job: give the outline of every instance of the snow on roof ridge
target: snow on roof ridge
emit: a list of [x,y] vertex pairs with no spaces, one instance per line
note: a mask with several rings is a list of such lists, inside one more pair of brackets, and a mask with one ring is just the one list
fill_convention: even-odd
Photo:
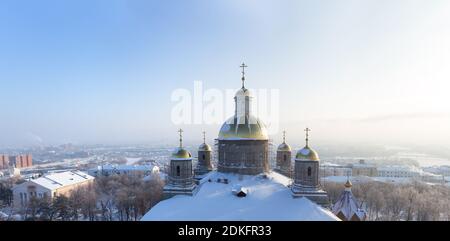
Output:
[[77,175],[87,180],[88,179],[87,174],[84,174],[82,175],[77,172],[81,172],[79,171],[70,171],[73,173],[76,175]]
[[84,172],[78,171],[64,171],[66,172],[62,172],[54,173],[31,180],[29,181],[41,186],[42,186],[51,190],[57,189],[62,187],[72,185],[93,179],[94,177],[91,176],[87,174],[83,175]]
[[[63,184],[55,180],[48,177],[49,176],[51,176],[49,175],[47,176],[42,176],[42,178],[49,180],[53,182],[62,186],[63,186]],[[38,178],[39,179],[34,179],[36,180],[40,179]]]

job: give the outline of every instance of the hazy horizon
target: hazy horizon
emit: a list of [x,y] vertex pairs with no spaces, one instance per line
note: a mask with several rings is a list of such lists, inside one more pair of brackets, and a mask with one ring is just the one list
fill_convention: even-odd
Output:
[[[171,110],[175,103],[171,101],[171,93],[178,88],[193,90],[195,81],[202,81],[205,89],[237,89],[241,86],[239,66],[243,60],[248,65],[246,87],[258,89],[279,89],[279,129],[287,131],[287,139],[294,147],[303,145],[305,126],[312,128],[311,137],[314,145],[363,143],[368,144],[450,146],[450,30],[450,1],[403,0],[391,1],[376,0],[314,1],[177,1],[156,3],[142,0],[124,1],[120,0],[106,1],[7,1],[0,2],[0,27],[3,36],[0,40],[0,135],[0,147],[67,144],[101,144],[178,143],[177,128],[184,128],[186,141],[201,141],[201,131],[205,130],[210,141],[217,137],[220,124],[175,125],[171,119]],[[281,140],[281,133],[270,136],[277,142]],[[234,99],[225,99],[231,104]]]

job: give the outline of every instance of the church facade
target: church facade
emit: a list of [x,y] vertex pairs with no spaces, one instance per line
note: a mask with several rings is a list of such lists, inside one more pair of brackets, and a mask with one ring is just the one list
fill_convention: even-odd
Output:
[[[217,139],[217,151],[216,155],[217,161],[217,167],[212,166],[214,150],[206,143],[205,132],[203,138],[203,142],[198,149],[198,160],[197,165],[193,170],[192,163],[193,158],[189,152],[183,148],[180,129],[180,145],[175,151],[170,160],[170,167],[167,184],[164,188],[164,193],[167,198],[177,194],[187,195],[195,195],[199,188],[198,184],[203,182],[209,173],[213,172],[217,175],[244,175],[250,177],[272,172],[269,162],[269,137],[264,123],[258,118],[252,114],[251,105],[253,98],[250,91],[245,86],[245,64],[242,64],[242,86],[235,95],[235,113],[221,127]],[[273,171],[291,180],[291,184],[286,186],[289,191],[291,200],[304,197],[317,204],[328,209],[330,205],[328,195],[321,187],[319,176],[320,159],[318,153],[309,146],[309,135],[310,129],[306,127],[306,145],[295,153],[295,161],[292,161],[293,149],[286,143],[285,132],[283,132],[283,142],[277,147],[276,165]]]
[[246,175],[253,175],[269,171],[269,140],[266,128],[262,122],[252,114],[251,107],[253,98],[249,90],[244,86],[245,78],[245,73],[244,69],[246,65],[242,63],[242,87],[237,92],[234,98],[235,102],[235,114],[223,124],[219,132],[218,141],[218,171],[228,173],[236,173]]

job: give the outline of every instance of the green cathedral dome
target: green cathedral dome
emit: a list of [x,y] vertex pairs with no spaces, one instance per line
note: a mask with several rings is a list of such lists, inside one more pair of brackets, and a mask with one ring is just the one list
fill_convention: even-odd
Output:
[[289,151],[289,152],[291,151],[291,147],[287,144],[285,143],[283,143],[279,145],[277,151]]
[[305,146],[305,147],[298,151],[296,155],[296,160],[313,161],[319,161],[319,157],[317,152],[309,147],[310,146]]
[[265,125],[258,118],[251,116],[244,118],[240,119],[236,117],[232,117],[225,122],[222,126],[219,133],[219,140],[267,140],[269,139]]
[[192,157],[191,153],[183,148],[177,148],[172,154],[172,158],[183,159],[187,159],[192,158]]
[[211,146],[205,143],[203,143],[199,146],[198,151],[212,151],[212,148],[210,147]]

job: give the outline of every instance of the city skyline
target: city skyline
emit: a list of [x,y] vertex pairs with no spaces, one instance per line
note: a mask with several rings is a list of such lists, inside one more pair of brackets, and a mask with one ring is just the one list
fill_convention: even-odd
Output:
[[202,140],[201,131],[206,130],[209,141],[216,138],[219,124],[176,125],[171,122],[171,110],[175,104],[171,99],[172,91],[182,88],[193,91],[195,81],[202,81],[205,89],[237,89],[241,86],[239,66],[243,60],[249,67],[246,71],[247,87],[258,89],[278,89],[280,93],[280,131],[271,137],[277,142],[281,142],[281,131],[286,129],[288,141],[299,146],[303,144],[303,129],[307,126],[313,130],[312,137],[315,144],[326,142],[441,144],[450,145],[450,99],[448,95],[450,71],[447,67],[450,63],[450,4],[446,1],[335,1],[284,1],[276,4],[271,1],[173,1],[178,4],[152,3],[145,1],[89,1],[63,2],[46,0],[38,2],[3,1],[0,5],[0,25],[4,38],[0,39],[0,87],[0,107],[2,114],[0,121],[0,147],[57,144],[63,143],[94,144],[114,144],[162,142],[177,144],[177,128],[185,129],[187,141]]

